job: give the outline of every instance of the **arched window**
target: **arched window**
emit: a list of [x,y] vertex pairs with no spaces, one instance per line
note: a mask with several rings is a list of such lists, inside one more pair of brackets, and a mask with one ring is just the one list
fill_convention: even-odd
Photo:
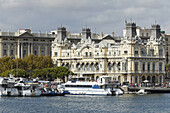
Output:
[[127,80],[127,76],[124,76],[124,82],[128,81]]
[[118,71],[117,70],[117,67],[116,63],[113,63],[114,68],[114,72]]
[[162,83],[162,76],[160,76],[159,79],[160,79],[160,83]]
[[120,62],[118,62],[117,67],[118,65],[118,69],[120,72]]
[[135,76],[135,83],[138,83],[138,76]]
[[152,76],[152,83],[155,83],[155,76]]
[[94,68],[94,63],[91,63],[91,71],[95,71]]
[[96,76],[96,81],[99,77],[100,76]]
[[163,50],[161,49],[159,49],[159,56],[162,56],[163,54]]
[[118,82],[121,83],[121,76],[118,77]]
[[145,79],[145,76],[142,76],[142,83]]
[[108,70],[111,71],[111,63],[109,61],[108,66]]
[[100,64],[96,63],[96,71],[99,71],[99,65]]
[[148,76],[147,79],[150,83],[150,76]]
[[84,70],[85,72],[85,64],[83,62],[81,66],[83,72]]
[[79,62],[76,66],[77,70],[80,71],[81,67],[80,68],[80,64]]
[[146,55],[146,52],[144,48],[141,48],[140,52],[141,50],[141,55],[144,56]]
[[91,80],[94,81],[94,75],[92,75]]

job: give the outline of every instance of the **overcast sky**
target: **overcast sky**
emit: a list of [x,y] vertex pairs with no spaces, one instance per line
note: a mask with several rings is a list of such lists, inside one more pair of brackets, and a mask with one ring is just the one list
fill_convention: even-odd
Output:
[[110,34],[114,31],[116,35],[122,35],[122,31],[125,25],[125,20],[130,21],[136,22],[137,25],[143,27],[150,28],[152,24],[156,23],[161,25],[161,29],[166,31],[166,33],[170,33],[170,0],[0,0],[0,27],[2,31],[8,31],[8,29],[13,32],[17,31],[18,28],[23,29],[28,28],[32,28],[33,32],[38,32],[39,30],[42,32],[50,32],[51,30],[55,30],[61,25],[66,27],[69,32],[74,33],[81,33],[82,28],[89,27],[94,32],[98,33],[103,32],[106,34]]

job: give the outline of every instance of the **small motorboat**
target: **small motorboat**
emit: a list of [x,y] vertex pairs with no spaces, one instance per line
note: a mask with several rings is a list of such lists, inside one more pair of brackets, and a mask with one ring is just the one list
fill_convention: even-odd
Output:
[[135,94],[140,94],[141,95],[149,93],[144,90],[146,89],[141,89]]

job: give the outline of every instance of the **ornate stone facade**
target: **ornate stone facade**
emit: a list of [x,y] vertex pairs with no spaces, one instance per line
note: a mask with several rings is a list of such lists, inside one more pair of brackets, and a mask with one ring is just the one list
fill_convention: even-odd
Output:
[[93,33],[87,28],[82,30],[82,33],[78,34],[71,34],[64,28],[59,28],[57,32],[57,36],[52,43],[52,58],[56,66],[63,66],[67,67],[77,75],[89,76],[92,80],[96,80],[100,75],[106,75],[110,76],[115,80],[119,81],[120,83],[127,82],[134,84],[135,83],[140,83],[146,79],[153,83],[160,83],[164,82],[165,68],[165,46],[164,39],[156,34],[161,31],[156,29],[151,32],[150,36],[144,44],[141,37],[137,35],[136,31],[136,23],[126,23],[123,37],[116,37],[113,35],[102,35],[104,34],[98,35]]
[[45,34],[38,32],[40,33],[31,33],[33,32],[29,29],[25,29],[23,30],[19,30],[16,32],[0,32],[0,58],[2,58],[6,56],[13,58],[23,58],[31,54],[38,55],[42,55],[47,56],[51,55],[51,46],[52,42],[56,36],[57,35],[47,34],[43,33]]

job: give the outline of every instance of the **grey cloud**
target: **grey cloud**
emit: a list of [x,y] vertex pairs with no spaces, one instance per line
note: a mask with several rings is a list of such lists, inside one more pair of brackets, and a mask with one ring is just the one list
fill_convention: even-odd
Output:
[[134,22],[135,22],[140,26],[150,27],[150,25],[155,23],[155,19],[159,25],[161,24],[162,29],[169,33],[170,26],[169,17],[170,10],[169,8],[170,4],[168,0],[161,1],[159,0],[106,0],[108,1],[100,0],[0,0],[0,26],[3,31],[7,31],[9,28],[11,31],[15,31],[19,28],[28,28],[32,27],[36,33],[39,29],[43,32],[49,31],[55,29],[62,24],[68,28],[71,32],[81,32],[81,29],[87,25],[94,31],[98,32],[98,33],[102,32],[111,34],[112,31],[115,31],[117,35],[122,35],[122,31],[124,27],[124,21],[126,20],[130,21],[131,17]]

